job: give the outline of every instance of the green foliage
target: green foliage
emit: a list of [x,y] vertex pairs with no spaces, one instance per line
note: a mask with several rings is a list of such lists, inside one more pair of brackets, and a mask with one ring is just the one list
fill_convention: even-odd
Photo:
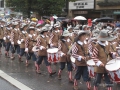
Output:
[[74,0],[6,0],[6,4],[8,7],[12,7],[15,8],[16,11],[19,11],[25,13],[30,14],[30,11],[37,12],[41,15],[47,15],[56,14],[60,14],[62,12],[62,8],[65,7],[66,3],[68,3],[70,1],[76,1]]

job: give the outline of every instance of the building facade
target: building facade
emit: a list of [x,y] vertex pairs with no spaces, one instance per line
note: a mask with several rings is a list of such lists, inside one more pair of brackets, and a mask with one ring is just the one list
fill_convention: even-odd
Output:
[[81,16],[79,15],[84,16],[87,18],[91,18],[92,19],[102,17],[107,17],[105,16],[112,17],[117,20],[120,19],[120,0],[78,0],[75,2],[69,2],[69,11],[68,16],[70,17]]

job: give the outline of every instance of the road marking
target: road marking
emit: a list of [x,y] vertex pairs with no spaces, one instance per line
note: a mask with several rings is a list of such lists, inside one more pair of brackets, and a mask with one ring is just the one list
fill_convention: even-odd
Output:
[[34,90],[30,88],[18,81],[5,73],[1,70],[0,71],[0,77],[1,77],[7,81],[11,84],[18,88],[18,89],[23,90]]

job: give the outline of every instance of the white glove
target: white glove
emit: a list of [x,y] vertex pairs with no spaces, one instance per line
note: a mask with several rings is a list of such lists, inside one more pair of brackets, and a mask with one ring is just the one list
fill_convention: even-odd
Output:
[[82,57],[83,56],[80,56],[76,59],[79,61],[81,61]]
[[46,48],[44,46],[40,46],[40,50],[41,50]]
[[53,47],[54,45],[55,44],[50,44],[50,47]]
[[14,45],[14,42],[12,42],[10,43]]
[[28,48],[25,48],[25,52],[28,52]]
[[3,37],[3,40],[6,40],[6,37]]
[[60,53],[61,57],[66,54],[62,53],[61,54]]
[[8,40],[10,37],[11,36],[7,36]]
[[19,44],[21,44],[21,41],[19,40],[16,42]]
[[25,39],[21,39],[21,42],[25,41],[23,40]]
[[101,60],[100,62],[99,60],[96,64],[98,67],[102,64]]

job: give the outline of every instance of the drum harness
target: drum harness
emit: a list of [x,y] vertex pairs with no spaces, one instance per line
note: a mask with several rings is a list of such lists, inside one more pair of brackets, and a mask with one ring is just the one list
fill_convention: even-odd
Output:
[[87,64],[87,59],[86,61],[87,58],[86,57],[90,54],[86,54],[84,49],[82,45],[81,45],[77,42],[76,42],[81,48],[85,57],[85,61]]
[[[109,54],[107,52],[105,48],[105,46],[99,44],[106,54],[107,56],[107,60],[108,62],[108,58]],[[114,64],[112,63],[108,63],[110,64],[105,64],[107,65]],[[115,61],[116,63],[116,58]]]

